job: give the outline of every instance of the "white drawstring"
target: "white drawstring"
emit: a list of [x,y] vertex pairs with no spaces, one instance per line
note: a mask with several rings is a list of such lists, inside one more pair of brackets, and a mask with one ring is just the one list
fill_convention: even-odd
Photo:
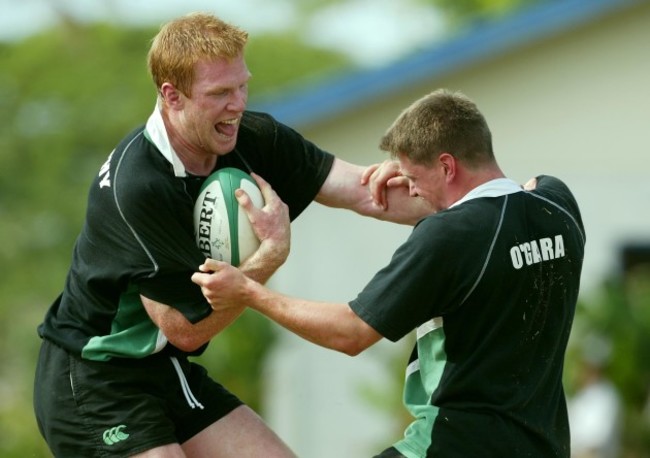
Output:
[[170,358],[179,378],[180,383],[185,397],[188,403],[192,409],[199,407],[200,409],[204,409],[204,407],[195,397],[192,392],[184,374],[180,365],[176,357],[172,356]]

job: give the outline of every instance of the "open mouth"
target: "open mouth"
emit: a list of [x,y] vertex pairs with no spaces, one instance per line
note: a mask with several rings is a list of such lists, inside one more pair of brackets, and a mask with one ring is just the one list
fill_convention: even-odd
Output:
[[223,137],[227,138],[231,138],[236,135],[238,127],[239,122],[239,118],[232,118],[234,119],[225,120],[220,122],[216,124],[215,128],[218,133]]

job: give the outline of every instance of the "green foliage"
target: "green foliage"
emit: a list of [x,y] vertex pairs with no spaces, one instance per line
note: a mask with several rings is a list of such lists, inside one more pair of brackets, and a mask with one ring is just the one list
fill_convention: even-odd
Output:
[[599,295],[589,301],[580,303],[577,310],[572,342],[578,342],[568,351],[566,367],[567,387],[570,394],[575,388],[582,355],[580,344],[588,335],[595,334],[607,338],[612,344],[611,357],[604,373],[618,389],[622,398],[624,421],[622,443],[626,456],[643,456],[650,448],[650,419],[648,415],[650,396],[650,355],[647,350],[650,346],[650,265],[646,264],[633,269],[623,277],[610,279],[604,283]]
[[250,91],[252,100],[257,96],[263,95],[280,90],[285,90],[292,85],[301,84],[322,78],[353,66],[347,57],[328,50],[298,46],[299,38],[291,33],[277,34],[256,37],[251,37],[247,49],[247,64],[253,76],[250,82]]
[[[14,44],[0,44],[0,239],[0,261],[3,267],[0,281],[0,427],[4,432],[0,447],[0,457],[49,456],[48,452],[37,431],[31,405],[34,366],[40,343],[35,331],[47,308],[62,288],[69,263],[72,246],[83,221],[88,186],[113,147],[128,131],[145,122],[155,104],[155,90],[146,70],[146,53],[157,28],[125,29],[103,24],[84,26],[69,23]],[[215,339],[202,359],[217,378],[253,407],[259,407],[259,392],[263,379],[260,375],[264,355],[274,340],[268,320],[246,312],[236,324]],[[247,57],[249,66],[255,75],[251,97],[297,80],[342,68],[347,62],[335,53],[307,49],[290,35],[252,38]]]
[[440,10],[449,20],[452,24],[461,25],[473,22],[474,21],[495,18],[513,11],[524,6],[549,0],[419,0],[423,3],[431,4]]
[[212,376],[229,390],[237,395],[256,411],[262,413],[261,396],[265,381],[261,366],[266,354],[274,345],[277,335],[274,328],[267,318],[251,310],[246,310],[238,319],[236,323],[223,331],[213,339],[205,353],[196,359],[208,368]]
[[[2,152],[0,168],[0,213],[12,216],[0,220],[0,235],[11,242],[0,247],[2,259],[7,263],[25,266],[11,270],[0,286],[0,295],[22,296],[46,287],[49,295],[61,285],[61,276],[55,276],[67,262],[72,243],[82,221],[86,190],[90,181],[118,139],[142,120],[151,108],[153,92],[144,71],[142,54],[146,52],[147,41],[143,32],[128,33],[102,26],[87,28],[64,28],[33,37],[12,47],[6,47],[2,55],[2,87],[10,97],[2,97],[6,106],[0,123],[7,128],[0,137]],[[25,268],[27,259],[38,260],[39,270],[56,274],[34,278],[32,269]],[[34,284],[35,288],[27,287],[36,280],[45,284]]]

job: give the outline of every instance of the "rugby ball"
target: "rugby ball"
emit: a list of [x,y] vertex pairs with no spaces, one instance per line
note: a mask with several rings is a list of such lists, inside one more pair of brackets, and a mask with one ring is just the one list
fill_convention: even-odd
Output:
[[194,223],[196,243],[201,252],[207,257],[232,264],[237,266],[256,251],[260,243],[244,210],[240,206],[234,194],[237,189],[241,188],[249,195],[254,206],[260,208],[265,204],[262,194],[253,178],[245,172],[235,168],[224,168],[213,173],[206,179],[201,188],[194,207]]

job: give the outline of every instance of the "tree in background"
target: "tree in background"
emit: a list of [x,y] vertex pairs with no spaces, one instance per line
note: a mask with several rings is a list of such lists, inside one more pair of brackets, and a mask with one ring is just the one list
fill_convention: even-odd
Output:
[[547,2],[550,0],[420,0],[421,2],[429,4],[439,9],[454,24],[465,24],[473,21],[493,18],[510,13],[515,10],[525,6],[543,2]]
[[650,446],[650,355],[648,351],[650,347],[650,257],[646,257],[645,260],[623,269],[620,275],[609,278],[595,296],[578,304],[574,328],[566,362],[566,383],[569,397],[576,391],[582,355],[581,344],[593,334],[605,337],[610,342],[611,354],[603,368],[604,375],[610,380],[620,393],[623,411],[621,445],[622,457],[627,458],[646,457]]

